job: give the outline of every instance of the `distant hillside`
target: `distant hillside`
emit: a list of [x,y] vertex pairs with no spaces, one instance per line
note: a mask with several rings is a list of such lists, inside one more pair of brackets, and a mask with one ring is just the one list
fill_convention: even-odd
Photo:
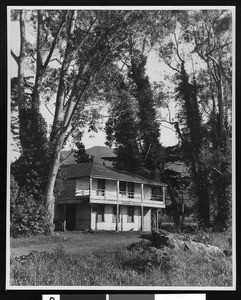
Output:
[[[115,156],[113,152],[113,149],[108,148],[104,146],[94,146],[94,147],[85,150],[89,154],[89,156],[93,155],[94,157],[94,162],[101,163],[102,165],[103,161],[101,158],[102,157],[111,157]],[[75,164],[74,151],[70,150],[69,151],[63,150],[61,153],[62,160],[63,159],[67,158],[64,162],[63,164],[67,165],[70,164]],[[106,165],[110,165],[111,163],[106,162]]]

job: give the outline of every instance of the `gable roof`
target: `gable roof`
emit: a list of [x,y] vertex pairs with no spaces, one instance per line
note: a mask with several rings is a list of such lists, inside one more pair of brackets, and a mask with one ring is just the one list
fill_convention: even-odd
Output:
[[166,186],[166,185],[167,184],[147,179],[141,176],[138,176],[134,174],[116,169],[112,167],[105,166],[101,164],[88,162],[89,163],[75,164],[63,166],[63,174],[66,179],[70,179],[87,177],[107,179],[124,181],[142,183],[153,185]]

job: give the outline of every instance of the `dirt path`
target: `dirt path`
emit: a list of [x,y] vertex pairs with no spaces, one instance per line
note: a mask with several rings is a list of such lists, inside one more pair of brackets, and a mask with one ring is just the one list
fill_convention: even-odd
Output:
[[18,256],[25,255],[34,250],[37,251],[43,251],[52,252],[58,247],[63,247],[67,253],[73,253],[81,251],[82,253],[87,252],[92,252],[98,250],[114,250],[126,248],[128,246],[133,243],[141,241],[141,234],[132,232],[122,233],[111,232],[99,233],[95,233],[91,234],[78,232],[66,232],[64,233],[59,233],[52,237],[39,236],[26,238],[11,239],[11,251],[10,251],[13,256]]

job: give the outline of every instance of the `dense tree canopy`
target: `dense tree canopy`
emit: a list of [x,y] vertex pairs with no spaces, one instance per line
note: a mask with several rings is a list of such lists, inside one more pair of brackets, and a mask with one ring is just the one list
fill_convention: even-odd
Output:
[[[190,167],[197,201],[197,214],[201,224],[208,227],[212,221],[221,229],[226,228],[230,217],[231,149],[230,143],[231,137],[232,65],[232,17],[230,11],[222,10],[190,11],[100,10],[23,10],[12,10],[12,22],[19,22],[20,34],[20,50],[18,54],[11,52],[18,66],[18,78],[12,81],[12,111],[18,114],[16,119],[12,119],[12,131],[17,134],[21,155],[11,168],[19,186],[27,189],[29,195],[41,196],[41,201],[46,206],[48,232],[53,233],[54,190],[60,165],[60,153],[69,138],[82,130],[86,124],[95,129],[95,122],[99,115],[98,109],[93,109],[93,105],[102,101],[107,101],[111,108],[111,114],[106,124],[108,146],[113,145],[117,154],[116,167],[144,175],[151,178],[166,180],[171,183],[164,171],[164,164],[168,156],[160,143],[160,125],[156,115],[164,108],[164,93],[161,89],[158,98],[153,85],[146,74],[146,65],[148,54],[152,51],[159,54],[160,60],[172,69],[174,76],[162,76],[164,80],[176,88],[172,100],[176,105],[177,114],[173,120],[164,120],[173,126],[179,136],[178,152],[180,157]],[[41,113],[41,105],[54,107],[52,122],[49,130]],[[166,84],[158,82],[160,87]],[[21,171],[26,175],[21,178]]]

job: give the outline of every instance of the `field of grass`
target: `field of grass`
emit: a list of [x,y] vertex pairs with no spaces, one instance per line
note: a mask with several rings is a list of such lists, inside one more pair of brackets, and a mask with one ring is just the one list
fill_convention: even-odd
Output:
[[[231,257],[221,256],[205,256],[198,253],[194,253],[187,251],[179,251],[167,248],[159,249],[152,247],[151,242],[145,239],[140,239],[128,246],[124,247],[101,247],[93,249],[90,251],[68,251],[66,247],[65,240],[61,238],[54,237],[55,241],[55,249],[52,251],[40,251],[32,250],[25,255],[16,256],[12,254],[10,263],[11,285],[32,286],[117,286],[207,286],[232,286],[232,261]],[[231,247],[230,243],[227,239],[227,234],[212,233],[206,236],[206,242],[226,249]],[[46,237],[36,238],[31,237],[33,243],[34,238],[37,245],[49,245],[49,238]],[[16,249],[22,246],[28,239],[20,238],[22,239],[14,239],[12,242]],[[104,235],[92,234],[90,238],[95,244],[99,241],[106,238]],[[205,236],[203,234],[196,234],[196,241]],[[112,242],[116,235],[112,234]],[[125,234],[121,239],[126,240]]]

